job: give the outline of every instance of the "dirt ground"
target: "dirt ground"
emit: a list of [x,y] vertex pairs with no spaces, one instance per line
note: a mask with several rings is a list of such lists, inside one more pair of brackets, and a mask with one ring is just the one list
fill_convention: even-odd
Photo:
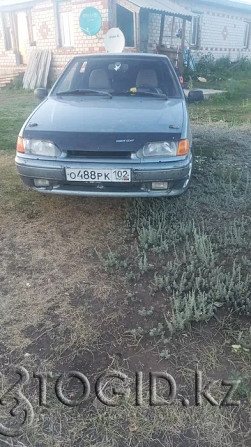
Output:
[[[250,169],[251,134],[248,127],[219,124],[194,125],[194,139],[196,163],[192,187],[186,195],[178,199],[160,200],[77,199],[42,196],[25,188],[15,172],[13,151],[2,151],[0,155],[0,271],[1,319],[0,332],[1,387],[3,395],[16,378],[13,372],[15,367],[21,365],[29,371],[30,379],[23,392],[33,405],[34,419],[30,426],[25,423],[21,435],[14,438],[0,437],[0,446],[51,447],[115,447],[132,446],[223,447],[251,445],[250,417],[251,391],[251,345],[250,210],[251,206]],[[75,408],[67,408],[56,398],[54,389],[57,378],[68,371],[79,371],[87,376],[92,387],[89,400]],[[127,376],[132,395],[128,398],[114,398],[119,405],[113,409],[98,402],[94,392],[95,382],[101,373],[121,371]],[[150,371],[169,372],[177,381],[177,400],[172,405],[150,408],[148,402],[148,377]],[[240,401],[240,407],[211,407],[204,398],[202,408],[195,405],[195,370],[203,371],[203,383],[211,382],[211,392],[220,404],[227,390],[222,385],[222,380],[241,380],[233,398]],[[39,406],[38,380],[32,377],[34,372],[53,373],[47,384],[47,406]],[[135,372],[143,371],[143,406],[135,406]],[[65,394],[75,398],[81,394],[81,385],[75,380],[66,382]],[[5,405],[0,406],[0,419],[13,426]],[[110,393],[111,385],[108,379],[105,387]]]

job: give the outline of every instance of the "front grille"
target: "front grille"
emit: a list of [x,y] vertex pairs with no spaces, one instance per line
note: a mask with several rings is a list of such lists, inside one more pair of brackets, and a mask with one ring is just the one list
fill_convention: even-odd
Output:
[[68,151],[68,158],[81,159],[131,159],[131,152],[109,151],[77,151],[71,150],[73,151]]

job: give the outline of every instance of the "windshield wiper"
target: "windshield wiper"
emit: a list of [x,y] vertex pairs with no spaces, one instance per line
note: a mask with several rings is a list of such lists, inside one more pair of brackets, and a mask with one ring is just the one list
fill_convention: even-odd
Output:
[[159,93],[138,91],[134,92],[130,91],[125,91],[127,92],[114,93],[114,95],[119,96],[132,96],[147,97],[161,98],[160,99],[168,100],[168,98],[166,94]]
[[108,92],[96,90],[84,89],[75,89],[77,90],[59,92],[55,95],[60,96],[74,95],[93,96],[106,96],[110,98],[112,98],[112,94]]

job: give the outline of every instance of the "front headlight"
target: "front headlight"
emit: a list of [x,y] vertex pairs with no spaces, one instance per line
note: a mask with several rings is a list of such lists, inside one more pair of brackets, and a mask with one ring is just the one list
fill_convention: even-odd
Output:
[[139,151],[137,155],[141,158],[142,157],[169,157],[176,156],[177,154],[178,146],[178,142],[152,142],[154,143],[149,143],[144,146],[142,150]]
[[60,149],[53,143],[49,141],[27,139],[19,137],[17,147],[17,151],[20,152],[30,155],[49,157],[58,157],[62,154],[61,153]]
[[148,143],[141,149],[137,153],[137,157],[141,158],[146,157],[167,157],[184,156],[188,154],[190,149],[190,144],[188,139],[183,139],[183,140],[168,142],[167,141],[161,142],[156,142]]

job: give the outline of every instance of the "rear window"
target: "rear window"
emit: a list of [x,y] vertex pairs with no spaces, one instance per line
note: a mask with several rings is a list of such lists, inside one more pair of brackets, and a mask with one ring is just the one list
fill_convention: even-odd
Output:
[[162,93],[170,97],[181,98],[181,91],[177,77],[168,59],[141,58],[125,57],[114,56],[114,58],[110,57],[102,57],[80,58],[74,59],[65,71],[52,93],[67,92],[81,89],[98,90],[112,93],[113,95],[125,93],[134,89],[156,93]]

